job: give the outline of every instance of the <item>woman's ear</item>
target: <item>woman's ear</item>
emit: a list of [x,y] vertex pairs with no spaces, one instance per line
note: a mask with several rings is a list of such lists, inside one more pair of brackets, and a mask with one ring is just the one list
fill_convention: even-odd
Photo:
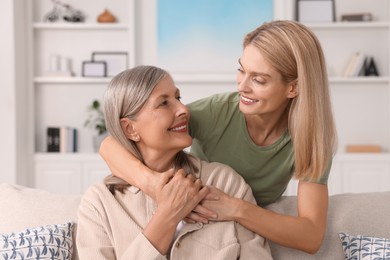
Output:
[[135,128],[133,121],[127,118],[124,118],[120,119],[120,124],[123,132],[127,138],[135,142],[138,142],[140,139],[139,135]]
[[293,98],[297,97],[299,93],[298,88],[298,80],[294,80],[288,84],[288,90],[287,97],[289,98]]

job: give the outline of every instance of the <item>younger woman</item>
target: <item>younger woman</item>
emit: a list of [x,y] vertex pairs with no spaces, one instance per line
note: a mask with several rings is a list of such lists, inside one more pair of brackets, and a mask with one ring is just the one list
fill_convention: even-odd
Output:
[[[192,213],[187,217],[199,221],[208,221],[204,217],[215,220],[209,210],[217,214],[217,220],[234,220],[256,233],[281,245],[313,253],[320,248],[325,231],[328,202],[327,181],[336,145],[336,132],[332,113],[325,60],[320,43],[314,33],[304,25],[294,21],[274,21],[264,24],[246,35],[237,73],[238,92],[215,95],[188,105],[191,112],[190,133],[194,140],[191,151],[195,155],[204,160],[227,164],[237,171],[251,187],[258,205],[253,205],[242,200],[225,195],[217,190],[211,190],[219,196],[219,201],[206,200],[194,211],[204,215]],[[153,187],[164,182],[171,172],[158,175],[142,166],[124,151],[109,137],[102,144],[100,152],[114,173],[130,183],[134,184],[153,197]],[[297,200],[297,216],[280,215],[263,208],[282,196],[292,176],[299,180]],[[131,173],[128,169],[139,166],[139,171]]]

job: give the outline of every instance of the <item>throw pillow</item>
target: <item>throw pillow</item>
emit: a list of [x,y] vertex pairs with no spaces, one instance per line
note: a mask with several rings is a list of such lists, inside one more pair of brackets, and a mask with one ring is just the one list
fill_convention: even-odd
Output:
[[8,234],[0,234],[0,259],[6,260],[11,259],[55,259],[53,260],[62,259],[72,259],[73,243],[72,236],[74,223],[70,222],[67,222],[63,224],[48,225],[39,227],[26,229],[22,231]]
[[339,233],[339,236],[342,242],[342,246],[344,251],[345,257],[346,260],[371,260],[386,259],[390,259],[390,239],[380,238],[371,236],[355,235],[357,236],[350,235],[346,233]]

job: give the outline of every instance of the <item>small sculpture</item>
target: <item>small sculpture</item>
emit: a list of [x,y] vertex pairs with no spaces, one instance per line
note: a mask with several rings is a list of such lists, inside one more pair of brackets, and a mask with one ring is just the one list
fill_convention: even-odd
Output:
[[84,22],[85,18],[84,14],[79,10],[74,9],[74,8],[69,5],[66,5],[65,8],[66,9],[63,15],[63,19],[68,22]]
[[85,15],[79,10],[75,9],[71,6],[69,4],[65,4],[61,2],[58,0],[52,0],[52,1],[54,5],[53,9],[47,14],[45,15],[44,20],[46,22],[57,22],[61,17],[64,21],[71,22],[84,22],[85,18]]
[[97,21],[100,23],[112,23],[116,22],[116,17],[110,13],[106,8],[104,11],[104,12],[97,17]]

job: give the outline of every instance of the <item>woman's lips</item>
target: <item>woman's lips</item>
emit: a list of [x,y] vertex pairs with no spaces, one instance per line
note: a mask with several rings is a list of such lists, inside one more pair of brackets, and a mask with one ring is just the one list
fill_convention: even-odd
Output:
[[247,97],[241,95],[240,98],[241,98],[241,102],[245,104],[249,104],[247,105],[253,104],[259,101],[255,99],[251,99]]

